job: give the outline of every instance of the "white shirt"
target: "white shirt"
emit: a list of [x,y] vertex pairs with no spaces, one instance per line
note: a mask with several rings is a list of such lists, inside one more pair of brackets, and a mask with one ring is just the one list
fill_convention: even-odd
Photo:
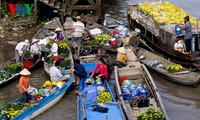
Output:
[[39,44],[37,43],[33,43],[30,48],[30,52],[33,54],[35,54],[35,55],[39,53],[41,49]]
[[57,82],[59,79],[63,77],[63,75],[61,73],[60,69],[59,69],[55,66],[54,66],[50,68],[50,77],[52,82],[55,81]]
[[20,42],[20,44],[19,42],[15,48],[15,50],[17,50],[18,51],[20,56],[22,55],[24,50],[28,50],[29,46],[30,45],[28,45],[24,42]]
[[82,33],[85,31],[82,31],[86,28],[85,27],[83,23],[79,21],[73,23],[73,27],[75,30],[73,34],[74,37],[82,37]]
[[55,43],[53,43],[51,48],[51,52],[52,52],[54,56],[58,56],[58,45]]

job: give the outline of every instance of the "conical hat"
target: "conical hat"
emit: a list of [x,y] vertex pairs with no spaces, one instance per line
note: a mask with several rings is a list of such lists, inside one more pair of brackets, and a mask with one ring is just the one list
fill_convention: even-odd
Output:
[[62,29],[58,27],[55,29],[55,32],[60,31],[62,31]]
[[121,48],[117,48],[118,52],[126,54],[124,53],[127,53],[125,48],[123,47],[119,47]]
[[32,42],[32,44],[36,42],[39,42],[39,39],[33,39]]
[[20,75],[30,75],[31,74],[25,67],[20,73]]

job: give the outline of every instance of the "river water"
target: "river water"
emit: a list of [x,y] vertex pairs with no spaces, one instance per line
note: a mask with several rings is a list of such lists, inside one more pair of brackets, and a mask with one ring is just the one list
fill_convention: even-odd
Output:
[[[171,120],[200,120],[200,84],[195,88],[184,86],[178,85],[163,79],[156,75],[152,73],[152,75],[155,81],[162,98],[164,104],[166,108],[168,114]],[[65,95],[58,103],[48,110],[33,120],[49,120],[47,119],[56,120],[77,120],[76,113],[76,96],[74,93],[74,89],[72,86],[69,91]],[[104,0],[102,13],[107,13],[107,12],[111,14],[115,17],[121,20],[126,20],[126,7],[127,3],[147,1],[151,1],[149,0],[108,0],[106,1]],[[200,0],[181,0],[183,1],[177,0],[162,0],[165,1],[169,1],[177,6],[182,8],[189,13],[198,18],[200,18],[200,14],[198,13],[200,10]],[[18,92],[18,79],[9,84],[1,88],[0,89],[0,100],[11,101],[20,95]],[[42,67],[34,70],[31,75],[31,86],[36,87],[41,86],[44,81],[49,79]],[[14,49],[7,49],[10,48],[14,48],[14,46],[9,46],[2,44],[0,46],[0,58],[1,63],[2,63],[10,59],[14,56]]]

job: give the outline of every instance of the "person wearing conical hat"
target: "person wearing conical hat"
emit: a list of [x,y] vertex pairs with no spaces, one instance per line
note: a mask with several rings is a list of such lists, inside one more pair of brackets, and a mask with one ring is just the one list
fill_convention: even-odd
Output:
[[64,36],[63,38],[61,31],[62,33],[62,29],[59,27],[58,27],[55,29],[55,33],[53,37],[54,38],[57,40],[64,40]]
[[119,58],[116,60],[126,65],[127,63],[127,53],[125,47],[120,47],[117,49],[120,54]]
[[32,41],[30,48],[30,51],[35,61],[38,59],[41,54],[42,49],[38,42],[39,42],[39,39],[37,39],[33,38]]
[[31,87],[30,84],[30,77],[28,77],[32,74],[25,68],[19,73],[21,76],[19,82],[19,92],[21,93],[22,97],[22,98],[21,102],[26,103],[30,102],[29,101],[28,99],[28,95],[27,91],[28,93],[28,88]]

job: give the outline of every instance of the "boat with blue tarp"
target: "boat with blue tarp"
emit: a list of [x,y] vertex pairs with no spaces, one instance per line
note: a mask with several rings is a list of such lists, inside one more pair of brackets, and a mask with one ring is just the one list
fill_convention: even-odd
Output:
[[[103,102],[103,105],[104,107],[105,105],[107,109],[108,107],[108,111],[104,113],[100,112],[94,111],[94,108],[98,106],[100,104],[98,103],[96,104],[87,104],[87,105],[82,101],[84,100],[83,96],[78,96],[77,114],[77,119],[80,120],[85,120],[83,119],[92,120],[100,120],[104,119],[117,120],[121,120],[125,119],[124,116],[123,112],[120,106],[118,101],[116,100],[110,87],[108,81],[105,80],[104,87],[105,85],[106,91],[108,91],[110,93],[112,100],[112,102]],[[96,65],[95,63],[87,63],[83,64],[86,69],[87,73],[88,73],[92,72]],[[82,91],[86,86],[85,81],[90,77],[89,74],[86,77],[81,79],[80,82],[79,87],[79,91]],[[92,85],[98,86],[100,86],[96,83],[95,83]],[[102,106],[102,103],[100,103],[101,104]]]

